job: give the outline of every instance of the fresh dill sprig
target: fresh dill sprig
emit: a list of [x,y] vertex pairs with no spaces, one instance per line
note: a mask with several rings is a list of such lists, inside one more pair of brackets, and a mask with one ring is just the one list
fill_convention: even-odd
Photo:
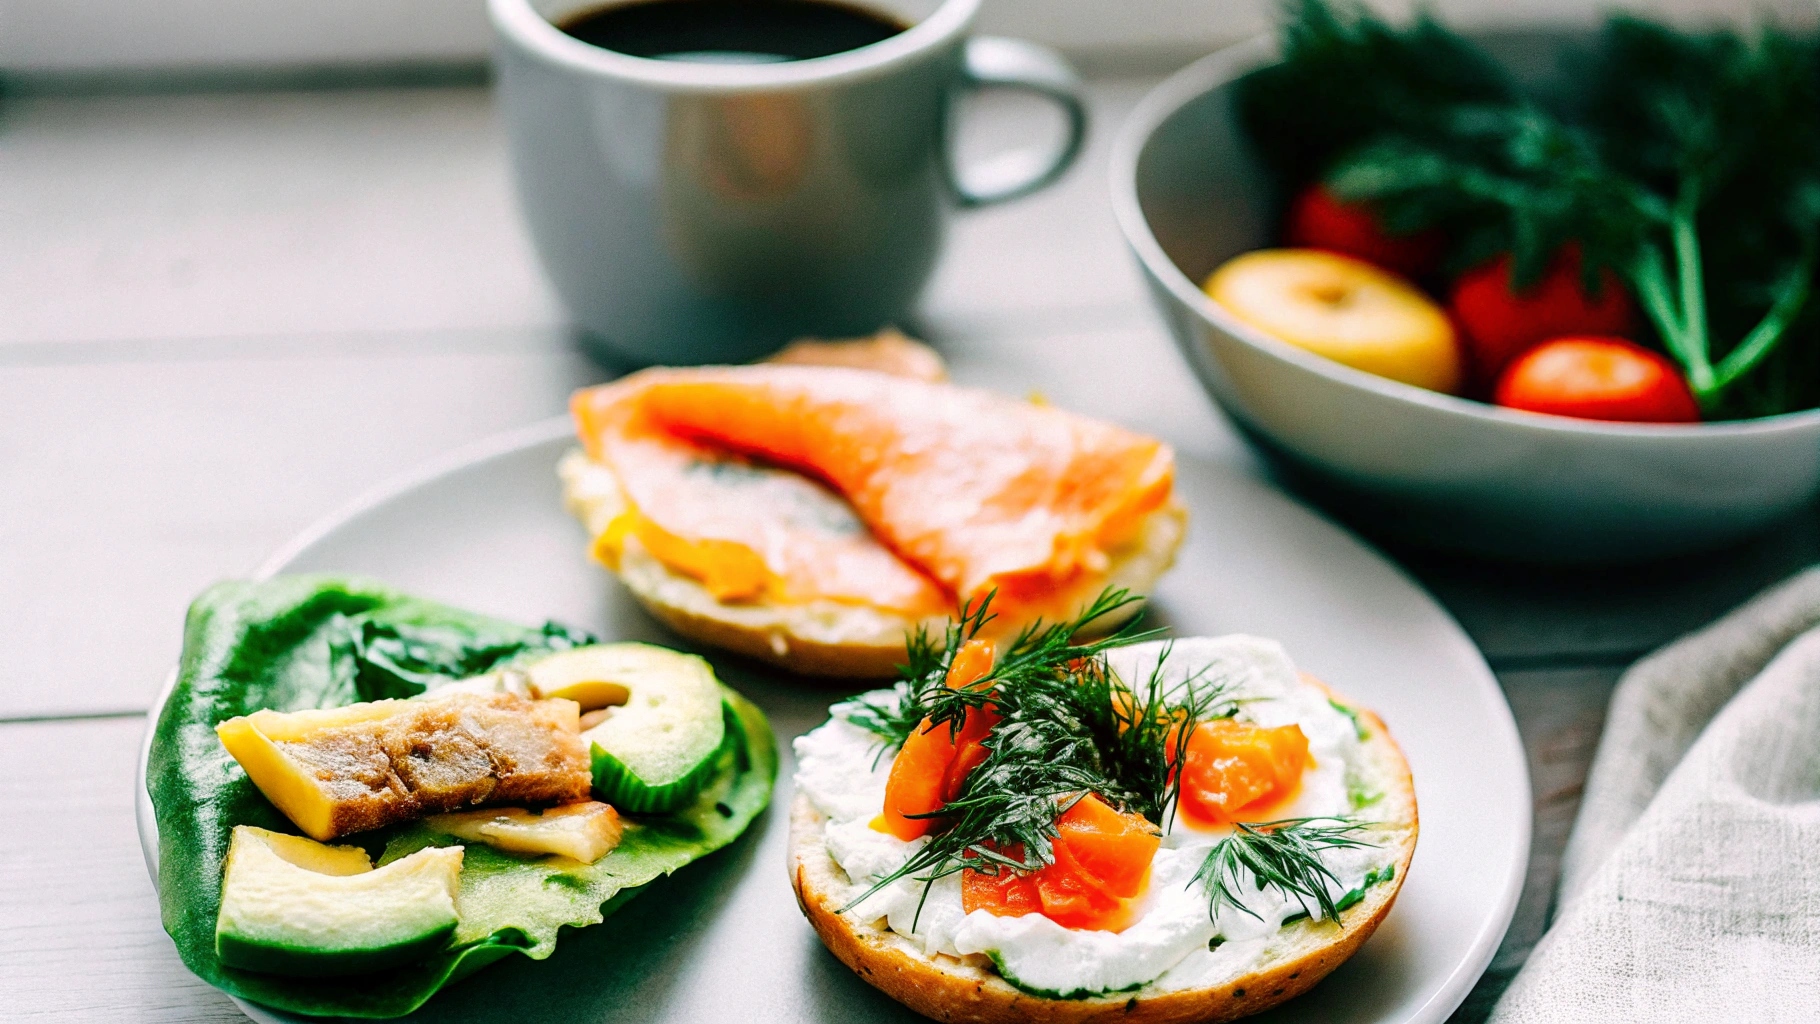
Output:
[[1229,905],[1250,916],[1259,917],[1235,895],[1248,873],[1258,890],[1271,887],[1298,901],[1306,912],[1311,900],[1326,920],[1338,921],[1339,909],[1328,886],[1341,883],[1319,857],[1322,850],[1376,846],[1358,836],[1370,825],[1352,818],[1312,817],[1256,823],[1235,823],[1233,834],[1212,846],[1192,880],[1204,882],[1209,894],[1209,915],[1214,918],[1222,906]]
[[1111,648],[1156,638],[1163,630],[1137,631],[1137,615],[1097,640],[1075,645],[1074,636],[1097,620],[1143,600],[1127,591],[1108,589],[1072,621],[1047,626],[1040,620],[1024,628],[994,662],[992,673],[973,684],[974,696],[937,710],[936,696],[946,691],[945,683],[953,656],[967,642],[977,636],[996,615],[991,611],[995,590],[961,609],[959,616],[949,621],[939,642],[922,626],[906,637],[907,661],[900,669],[893,696],[862,695],[833,706],[831,713],[878,736],[887,750],[898,749],[925,718],[959,723],[968,707],[990,702],[978,696],[999,680],[1035,672],[1052,671],[1070,660],[1091,658]]
[[1026,626],[996,654],[989,672],[962,689],[949,689],[945,684],[948,667],[955,653],[993,618],[989,608],[995,595],[990,593],[948,628],[948,643],[922,672],[914,651],[905,676],[915,703],[904,712],[914,729],[924,718],[936,725],[949,724],[957,733],[970,709],[993,705],[1003,717],[1005,710],[999,692],[1008,686],[1063,683],[1097,661],[1102,669],[1105,651],[1159,637],[1164,630],[1140,630],[1135,614],[1115,629],[1095,639],[1077,643],[1076,636],[1094,622],[1143,600],[1122,589],[1107,589],[1073,620],[1049,624],[1039,620]]
[[1112,675],[1102,658],[1080,666],[1077,674],[1082,720],[1094,738],[1107,775],[1126,790],[1125,810],[1139,813],[1160,826],[1168,827],[1166,817],[1174,814],[1181,778],[1174,766],[1183,763],[1195,724],[1236,714],[1242,699],[1232,695],[1226,680],[1209,678],[1205,667],[1172,686],[1166,684],[1164,670],[1173,647],[1165,646],[1144,685],[1130,689]]
[[922,706],[926,693],[943,686],[954,654],[993,618],[990,607],[996,592],[989,592],[982,599],[961,609],[961,615],[949,621],[940,642],[931,638],[926,627],[920,626],[906,637],[907,661],[899,670],[899,680],[894,684],[892,697],[864,694],[833,706],[831,714],[876,735],[882,743],[881,756],[900,747],[925,716]]
[[1133,620],[1097,639],[1077,642],[1076,636],[1088,624],[1137,601],[1124,591],[1108,590],[1072,621],[1028,626],[1000,651],[989,673],[963,689],[942,685],[951,655],[989,619],[985,601],[948,629],[947,644],[939,653],[926,643],[916,644],[898,694],[903,703],[892,717],[876,708],[849,710],[846,717],[884,737],[900,728],[904,737],[923,720],[958,731],[970,710],[990,706],[999,720],[983,743],[988,755],[968,776],[959,797],[926,817],[941,819],[942,827],[908,860],[847,905],[851,907],[901,878],[914,877],[925,883],[924,897],[936,879],[963,870],[1032,872],[1053,862],[1058,818],[1089,792],[1123,811],[1140,813],[1156,823],[1175,800],[1178,774],[1170,768],[1184,756],[1189,729],[1176,727],[1229,713],[1236,705],[1224,686],[1197,677],[1169,686],[1159,666],[1134,692],[1116,678],[1105,660],[1107,650],[1154,638],[1160,631],[1139,629]]
[[916,723],[903,726],[903,717],[913,704],[909,684],[900,680],[888,692],[870,691],[837,703],[830,708],[831,715],[874,734],[878,738],[873,763],[874,768],[903,744]]

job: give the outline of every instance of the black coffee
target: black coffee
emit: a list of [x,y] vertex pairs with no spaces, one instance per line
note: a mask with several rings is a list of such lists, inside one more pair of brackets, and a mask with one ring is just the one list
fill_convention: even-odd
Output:
[[828,56],[884,40],[908,27],[882,14],[830,0],[635,0],[582,11],[557,24],[563,31],[585,42],[632,56],[673,60],[728,63],[763,63],[801,60]]

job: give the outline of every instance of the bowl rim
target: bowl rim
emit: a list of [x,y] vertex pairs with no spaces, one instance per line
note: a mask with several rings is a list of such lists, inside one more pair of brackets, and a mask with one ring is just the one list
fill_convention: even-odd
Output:
[[1176,265],[1157,241],[1137,195],[1138,163],[1160,125],[1188,104],[1275,59],[1279,47],[1273,31],[1221,48],[1171,75],[1143,97],[1117,132],[1110,155],[1109,180],[1114,213],[1128,247],[1149,274],[1180,305],[1195,312],[1210,325],[1259,353],[1344,386],[1365,391],[1397,403],[1465,417],[1493,427],[1543,435],[1586,434],[1617,437],[1686,439],[1792,433],[1820,426],[1820,407],[1749,419],[1690,424],[1628,423],[1585,420],[1506,409],[1491,404],[1437,392],[1370,374],[1303,350],[1237,320],[1211,299]]

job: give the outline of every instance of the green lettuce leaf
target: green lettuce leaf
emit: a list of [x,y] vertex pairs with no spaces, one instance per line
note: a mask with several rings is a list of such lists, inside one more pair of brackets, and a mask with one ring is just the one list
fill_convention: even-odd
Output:
[[[227,582],[207,590],[190,608],[177,681],[156,725],[146,780],[159,828],[162,919],[187,965],[203,979],[236,996],[304,1015],[385,1018],[408,1014],[445,986],[514,952],[539,960],[553,953],[560,928],[598,924],[645,885],[733,841],[768,804],[778,768],[774,740],[762,712],[731,690],[725,690],[730,740],[721,753],[721,771],[694,804],[673,814],[633,821],[619,847],[595,864],[553,868],[545,859],[516,856],[468,843],[457,900],[462,925],[449,951],[386,973],[339,979],[290,979],[227,968],[215,958],[214,935],[223,862],[233,826],[246,824],[295,834],[295,828],[262,797],[213,734],[216,723],[262,708],[290,711],[410,695],[449,681],[588,642],[592,638],[558,626],[523,627],[411,597],[366,580],[299,575],[255,583]],[[386,862],[449,839],[415,823],[352,837]]]

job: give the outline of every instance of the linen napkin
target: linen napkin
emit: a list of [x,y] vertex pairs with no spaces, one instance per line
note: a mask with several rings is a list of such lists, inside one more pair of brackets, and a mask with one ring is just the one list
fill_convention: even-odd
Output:
[[1493,1011],[1490,1024],[1820,1022],[1820,628],[1820,568],[1771,589],[1724,618],[1639,662],[1621,677],[1564,858],[1554,923]]

